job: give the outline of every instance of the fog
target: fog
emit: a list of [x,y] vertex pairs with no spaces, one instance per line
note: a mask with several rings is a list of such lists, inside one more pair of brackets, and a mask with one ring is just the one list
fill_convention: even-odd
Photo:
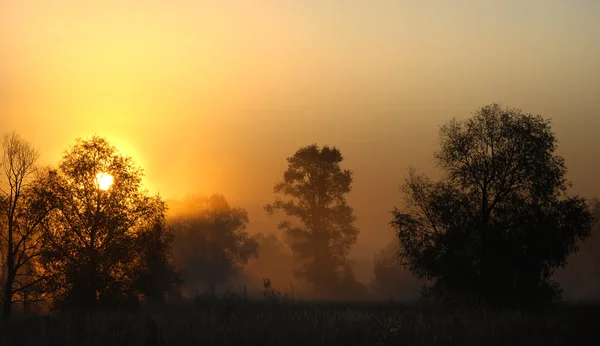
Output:
[[565,157],[574,192],[587,197],[600,195],[596,166],[600,168],[600,104],[597,100],[600,90],[600,2],[588,0],[500,2],[463,0],[443,3],[430,1],[252,1],[130,1],[74,2],[0,0],[0,129],[2,133],[14,130],[40,148],[42,164],[55,164],[76,137],[105,136],[144,169],[146,188],[169,199],[181,199],[188,193],[202,194],[221,193],[235,206],[247,208],[250,220],[249,233],[276,233],[276,219],[269,218],[262,207],[273,200],[273,185],[281,179],[287,160],[300,147],[314,143],[339,147],[345,158],[343,167],[353,170],[355,179],[349,202],[355,209],[361,234],[351,256],[357,262],[356,278],[367,285],[371,278],[373,257],[393,239],[389,211],[402,200],[397,188],[411,166],[435,177],[438,173],[431,156],[436,149],[439,126],[451,119],[469,117],[476,108],[495,101],[552,119],[559,142],[559,153]]

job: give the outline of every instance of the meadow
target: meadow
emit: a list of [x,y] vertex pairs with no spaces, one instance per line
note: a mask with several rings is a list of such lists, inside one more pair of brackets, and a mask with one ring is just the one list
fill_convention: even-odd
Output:
[[169,304],[126,311],[111,310],[92,312],[64,312],[55,314],[14,318],[0,323],[0,345],[50,345],[54,346],[117,345],[369,345],[600,345],[600,306],[562,306],[530,313],[505,311],[449,310],[434,307],[399,305],[391,303],[290,302],[250,301],[221,299]]

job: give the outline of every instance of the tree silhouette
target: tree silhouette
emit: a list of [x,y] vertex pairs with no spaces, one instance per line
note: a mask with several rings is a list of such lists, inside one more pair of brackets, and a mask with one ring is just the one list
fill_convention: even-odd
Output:
[[30,143],[24,140],[17,134],[13,132],[5,135],[3,142],[3,154],[1,163],[6,181],[7,188],[0,188],[0,219],[3,220],[0,230],[0,241],[5,254],[4,259],[4,283],[3,316],[8,317],[11,313],[12,305],[15,294],[24,294],[31,287],[39,282],[40,278],[35,273],[35,261],[39,254],[39,244],[40,224],[50,208],[42,201],[34,198],[34,191],[42,182],[37,181],[35,164],[39,154]]
[[591,236],[584,241],[580,241],[580,248],[578,252],[574,253],[569,256],[568,265],[563,269],[556,273],[555,278],[564,290],[565,299],[581,301],[598,301],[600,297],[600,225],[597,220],[600,220],[600,204],[597,198],[593,198],[590,202],[590,208],[595,219],[595,225],[591,232]]
[[377,254],[374,261],[373,278],[371,285],[372,289],[377,296],[384,298],[407,301],[417,298],[419,290],[422,284],[410,271],[407,267],[402,264],[398,255],[400,248],[397,238],[391,242]]
[[594,217],[594,226],[596,227],[600,226],[600,200],[596,197],[594,197],[591,201],[591,205],[592,213]]
[[[275,234],[271,233],[268,234],[258,233],[251,237],[257,242],[260,256],[252,262],[260,266],[263,273],[263,277],[270,275],[277,276],[276,273],[289,272],[291,278],[293,263],[292,253],[287,249],[286,244],[281,241]],[[283,282],[279,284],[287,284],[287,282]]]
[[431,292],[439,296],[475,298],[490,305],[554,300],[560,296],[560,287],[549,278],[555,270],[566,265],[568,255],[577,250],[577,241],[589,237],[592,224],[592,215],[583,198],[568,196],[566,191],[570,183],[565,178],[566,170],[563,158],[555,154],[556,141],[549,122],[541,117],[493,104],[480,108],[472,118],[461,121],[454,120],[441,128],[441,149],[434,155],[446,175],[441,181],[435,182],[412,171],[402,189],[406,196],[406,205],[401,209],[395,209],[392,224],[396,229],[402,246],[401,258],[418,277],[432,281]]
[[319,294],[329,294],[338,289],[342,277],[348,277],[348,265],[346,258],[351,248],[355,244],[359,231],[354,225],[353,209],[347,204],[345,196],[351,191],[352,172],[339,168],[343,158],[338,148],[325,146],[320,149],[316,144],[299,149],[293,156],[288,158],[288,167],[284,174],[283,181],[275,185],[274,192],[290,198],[286,200],[277,197],[274,203],[264,207],[270,215],[279,210],[299,221],[300,225],[285,220],[279,224],[279,229],[285,232],[286,240],[294,253],[302,263],[302,268],[296,271],[296,275],[304,278],[314,284],[315,292]]
[[301,291],[303,287],[298,287],[294,281],[294,277],[293,273],[294,265],[294,260],[293,255],[285,243],[274,234],[270,233],[266,234],[262,233],[257,233],[250,236],[258,243],[258,249],[259,257],[255,259],[251,259],[244,268],[243,275],[240,279],[242,284],[246,284],[248,287],[264,289],[264,284],[263,279],[268,278],[271,282],[273,286],[280,288],[290,287],[291,291]]
[[225,282],[239,273],[250,257],[258,257],[258,244],[256,240],[250,238],[245,230],[246,226],[249,221],[246,209],[230,207],[223,195],[214,195],[208,198],[188,198],[184,203],[184,208],[169,218],[169,223],[173,229],[175,236],[173,248],[174,257],[177,268],[182,274],[186,285],[206,284],[211,295],[215,295],[217,285]]
[[257,233],[251,237],[258,242],[261,254],[261,258],[265,258],[263,254],[267,255],[271,255],[274,260],[280,253],[284,252],[284,244],[280,242],[276,235],[272,233],[266,235],[262,233]]
[[178,288],[181,283],[180,274],[174,270],[171,248],[174,237],[172,230],[167,224],[166,215],[166,204],[157,205],[161,209],[156,212],[153,219],[147,220],[144,225],[140,227],[135,240],[135,248],[139,250],[139,256],[135,258],[135,274],[136,280],[133,286],[139,292],[150,302],[155,303],[163,303],[168,293],[174,293],[173,290]]
[[[128,301],[134,302],[140,293],[135,290],[139,274],[144,274],[139,269],[144,243],[143,238],[150,233],[146,229],[163,216],[165,209],[164,203],[158,196],[150,197],[141,185],[142,173],[131,158],[123,156],[104,138],[95,136],[88,140],[78,139],[75,145],[66,151],[57,169],[49,172],[46,190],[56,207],[45,221],[43,268],[53,276],[52,283],[46,288],[54,293],[56,300],[83,306],[95,306],[98,300],[105,305]],[[103,187],[97,179],[99,172],[113,176],[113,185]]]

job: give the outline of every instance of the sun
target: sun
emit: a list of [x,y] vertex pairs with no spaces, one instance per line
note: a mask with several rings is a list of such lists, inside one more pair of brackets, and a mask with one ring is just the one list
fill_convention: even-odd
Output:
[[102,172],[101,172],[96,175],[96,179],[95,180],[100,190],[106,191],[107,190],[112,186],[113,182],[113,178],[110,174]]

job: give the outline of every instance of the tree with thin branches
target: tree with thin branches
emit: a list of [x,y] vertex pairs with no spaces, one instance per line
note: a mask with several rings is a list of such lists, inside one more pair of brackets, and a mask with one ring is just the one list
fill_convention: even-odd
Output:
[[5,135],[3,141],[3,152],[1,164],[5,179],[4,186],[0,187],[0,214],[3,219],[0,236],[3,243],[5,268],[4,287],[3,316],[8,317],[11,313],[14,296],[27,290],[38,283],[41,278],[32,278],[35,266],[33,262],[39,255],[39,227],[49,208],[44,200],[38,199],[39,195],[35,193],[39,182],[35,165],[40,153],[29,143],[14,132]]

